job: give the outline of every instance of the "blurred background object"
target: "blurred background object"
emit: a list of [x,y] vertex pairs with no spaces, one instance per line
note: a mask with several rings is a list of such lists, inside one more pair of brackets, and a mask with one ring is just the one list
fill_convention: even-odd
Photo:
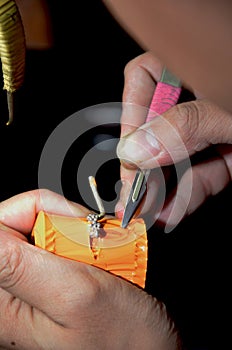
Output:
[[[4,91],[0,90],[1,119],[0,124],[0,142],[2,171],[0,177],[0,199],[2,200],[17,193],[38,187],[37,176],[38,166],[41,152],[48,137],[58,124],[75,112],[92,105],[114,101],[121,101],[123,85],[123,72],[125,64],[131,59],[142,51],[117,24],[101,1],[69,2],[68,6],[54,0],[18,0],[17,2],[26,33],[26,41],[27,45],[25,81],[22,87],[18,92],[16,97],[15,116],[14,123],[7,128],[4,123],[8,118]],[[71,187],[67,184],[65,194],[75,200],[79,199]],[[68,166],[73,169],[79,160],[77,155],[75,160]],[[68,176],[72,177],[71,170]]]
[[41,50],[47,49],[51,47],[53,43],[53,38],[51,17],[47,1],[45,0],[15,0],[21,15],[24,27],[26,39],[26,44],[29,49],[43,49]]

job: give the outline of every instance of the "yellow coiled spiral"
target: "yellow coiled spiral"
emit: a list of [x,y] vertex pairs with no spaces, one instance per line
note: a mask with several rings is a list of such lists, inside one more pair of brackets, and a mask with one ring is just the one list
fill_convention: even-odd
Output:
[[12,94],[21,87],[24,79],[25,63],[25,54],[26,50],[24,29],[19,11],[16,4],[14,0],[0,0],[0,55],[2,64],[2,68],[4,84],[3,89],[5,89],[7,92],[9,115],[9,119],[7,124],[10,124],[13,118],[13,99]]

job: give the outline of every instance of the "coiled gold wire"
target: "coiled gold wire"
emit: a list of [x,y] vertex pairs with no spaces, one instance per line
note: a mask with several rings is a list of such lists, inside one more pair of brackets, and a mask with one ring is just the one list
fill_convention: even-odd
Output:
[[0,55],[2,64],[3,80],[4,82],[3,89],[7,91],[7,101],[8,105],[9,117],[7,125],[11,123],[13,119],[13,107],[14,103],[13,98],[13,93],[20,88],[24,80],[25,64],[25,56],[26,50],[24,29],[19,11],[16,4],[14,0],[0,0]]

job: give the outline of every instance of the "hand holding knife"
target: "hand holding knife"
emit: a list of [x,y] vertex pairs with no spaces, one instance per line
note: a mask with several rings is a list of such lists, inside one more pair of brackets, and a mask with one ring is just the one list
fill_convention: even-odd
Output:
[[[173,75],[164,67],[161,78],[156,87],[149,110],[146,120],[148,122],[158,115],[161,115],[177,103],[181,92],[181,85],[180,80]],[[147,180],[150,174],[150,170],[141,170],[139,169],[136,174],[128,199],[124,213],[121,226],[124,228],[126,228],[136,211],[146,191],[147,185]]]

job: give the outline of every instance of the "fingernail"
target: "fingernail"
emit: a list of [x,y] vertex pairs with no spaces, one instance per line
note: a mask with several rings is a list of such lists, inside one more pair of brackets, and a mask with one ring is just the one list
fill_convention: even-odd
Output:
[[152,129],[146,127],[140,128],[135,132],[126,137],[121,139],[118,145],[117,150],[118,157],[127,161],[128,162],[134,163],[138,165],[143,163],[148,160],[155,157],[161,152],[160,145],[154,134]]
[[125,208],[124,207],[120,201],[119,204],[118,202],[115,208],[115,216],[119,219],[121,220],[123,217]]
[[121,166],[129,170],[133,170],[137,168],[136,164],[133,163],[125,160],[123,159],[121,159],[120,162]]

